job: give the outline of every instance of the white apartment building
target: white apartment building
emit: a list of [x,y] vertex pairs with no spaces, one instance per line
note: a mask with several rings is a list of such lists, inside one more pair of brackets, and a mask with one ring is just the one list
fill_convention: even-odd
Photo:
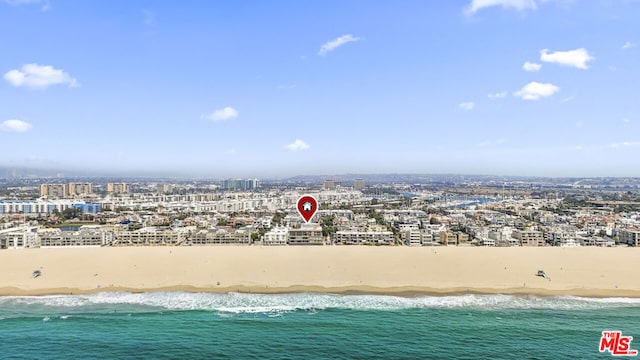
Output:
[[393,233],[390,231],[337,231],[334,238],[334,243],[352,245],[388,245],[393,243]]
[[8,229],[0,230],[0,249],[15,249],[29,247],[37,247],[38,236],[37,235],[37,227],[20,227],[18,228],[12,228]]
[[275,227],[269,231],[264,234],[263,239],[263,245],[287,245],[289,240],[289,229],[286,227]]
[[70,200],[50,200],[39,199],[35,200],[0,200],[0,216],[7,214],[23,214],[27,216],[32,215],[36,216],[40,214],[48,214],[56,212],[54,211],[62,212],[67,209],[72,207],[77,202]]

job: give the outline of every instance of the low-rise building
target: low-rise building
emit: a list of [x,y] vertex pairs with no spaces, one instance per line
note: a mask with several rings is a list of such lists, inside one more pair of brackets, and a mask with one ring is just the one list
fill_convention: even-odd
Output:
[[210,230],[202,230],[197,232],[189,237],[190,244],[195,245],[250,245],[252,241],[251,238],[251,233],[249,230],[241,229],[238,230],[234,229],[214,229]]
[[513,230],[512,236],[514,239],[519,240],[521,246],[544,246],[545,243],[543,233],[539,231],[531,230]]
[[289,238],[288,245],[323,245],[322,229],[320,225],[312,223],[313,224],[304,224],[299,228],[293,228],[289,229]]
[[625,244],[632,246],[640,246],[640,229],[621,229],[623,230],[619,230],[618,234],[620,242],[620,243]]
[[123,231],[116,233],[115,241],[111,245],[118,246],[139,246],[178,245],[185,240],[184,234],[170,230],[165,230],[153,228],[143,228],[135,231]]
[[390,231],[350,231],[337,231],[334,237],[334,242],[338,244],[355,245],[388,245],[393,243],[393,233]]
[[289,229],[286,227],[275,227],[270,230],[263,235],[263,245],[287,245],[289,240]]
[[444,232],[440,232],[439,237],[441,246],[442,245],[449,246],[453,246],[457,245],[457,242],[458,238],[456,234],[450,231],[446,231]]
[[12,228],[8,229],[0,230],[0,249],[15,249],[29,247],[38,247],[37,227],[20,227],[18,228]]
[[38,242],[40,247],[51,247],[74,246],[80,247],[101,246],[105,244],[105,238],[107,233],[99,229],[91,228],[84,229],[80,229],[77,231],[62,231],[59,229],[42,229],[38,233]]

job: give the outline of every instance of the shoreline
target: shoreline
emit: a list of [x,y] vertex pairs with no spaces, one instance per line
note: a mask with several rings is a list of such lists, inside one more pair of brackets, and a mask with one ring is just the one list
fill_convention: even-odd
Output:
[[[640,248],[480,248],[441,247],[437,248],[328,246],[320,247],[273,247],[213,246],[209,247],[145,247],[26,249],[0,251],[0,296],[30,296],[111,292],[182,292],[227,293],[232,292],[266,294],[310,293],[357,295],[388,295],[408,297],[427,296],[451,296],[469,294],[487,294],[554,296],[565,295],[596,298],[621,297],[640,298],[640,267],[636,262],[640,255]],[[546,279],[536,276],[537,270],[544,270],[552,279]],[[32,279],[32,272],[37,269],[43,271],[40,277]]]
[[375,288],[365,289],[356,287],[336,288],[325,288],[309,286],[294,286],[286,288],[254,288],[242,286],[236,286],[225,288],[197,288],[186,286],[172,286],[164,288],[151,288],[147,289],[116,287],[112,288],[86,289],[63,288],[28,290],[13,288],[0,288],[0,297],[17,297],[79,295],[90,295],[102,293],[128,293],[137,294],[181,292],[188,293],[223,294],[234,293],[264,295],[315,294],[355,296],[366,295],[402,297],[406,298],[429,297],[442,297],[471,295],[486,296],[495,295],[516,296],[520,297],[533,296],[543,298],[549,297],[568,296],[583,298],[605,299],[610,298],[621,298],[640,299],[640,291],[634,290],[613,291],[609,290],[605,291],[598,289],[571,289],[558,291],[536,288],[490,289],[415,289],[393,288]]

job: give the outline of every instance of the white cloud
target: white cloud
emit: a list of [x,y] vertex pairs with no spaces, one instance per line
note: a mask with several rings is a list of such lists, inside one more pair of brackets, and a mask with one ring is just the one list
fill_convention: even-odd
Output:
[[7,120],[0,124],[0,129],[1,131],[10,132],[25,132],[31,129],[32,125],[24,121],[15,119],[11,119],[13,120]]
[[309,148],[310,146],[302,140],[298,139],[296,139],[293,143],[289,144],[286,145],[285,148],[290,151],[296,151],[305,150]]
[[626,141],[624,142],[618,143],[614,143],[610,144],[610,147],[614,148],[627,147],[633,147],[640,146],[640,142],[632,142]]
[[475,103],[473,102],[464,102],[459,104],[459,108],[465,110],[465,111],[469,111],[473,109],[475,107]]
[[347,34],[337,38],[333,40],[329,41],[322,45],[317,55],[323,56],[341,46],[350,42],[356,42],[360,40],[360,38],[352,36],[351,34]]
[[5,3],[11,6],[31,5],[36,4],[42,4],[41,10],[46,11],[50,9],[50,5],[49,0],[4,0]]
[[488,94],[488,98],[491,99],[499,99],[504,98],[507,96],[507,92],[506,91],[502,91],[504,92],[492,93]]
[[537,100],[541,98],[550,96],[559,91],[559,87],[556,86],[550,83],[545,83],[531,82],[526,85],[520,90],[514,93],[515,96],[520,97],[525,100]]
[[562,65],[575,67],[581,69],[588,69],[587,62],[594,60],[594,57],[588,54],[587,50],[583,48],[573,50],[565,51],[559,51],[550,53],[548,49],[541,50],[541,55],[540,60],[544,62],[555,63]]
[[495,6],[499,6],[505,8],[510,8],[515,9],[519,11],[530,9],[536,9],[537,5],[535,0],[472,0],[470,4],[464,9],[467,14],[472,14],[482,9]]
[[558,102],[562,103],[566,103],[571,101],[575,99],[575,96],[568,96],[570,97],[563,98],[563,99]]
[[636,47],[636,44],[629,41],[627,41],[624,45],[623,43],[622,49],[628,49]]
[[523,64],[523,68],[525,71],[532,72],[536,72],[540,70],[542,66],[543,65],[535,63],[529,62],[528,61]]
[[30,88],[43,89],[53,85],[64,84],[68,85],[70,87],[75,87],[79,86],[78,81],[62,70],[51,67],[53,66],[33,64],[26,64],[22,66],[21,70],[11,70],[4,74],[4,79],[14,86],[19,87],[24,86]]
[[205,118],[215,122],[226,121],[235,118],[239,116],[239,114],[237,110],[231,107],[223,107],[225,108],[221,109],[215,111],[209,115],[205,116]]

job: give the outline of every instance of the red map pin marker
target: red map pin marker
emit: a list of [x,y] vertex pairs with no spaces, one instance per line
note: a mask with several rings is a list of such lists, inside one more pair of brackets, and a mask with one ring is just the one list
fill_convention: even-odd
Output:
[[318,209],[318,202],[313,196],[309,195],[304,195],[300,197],[297,203],[297,209],[300,215],[302,216],[306,223],[309,223],[311,219],[315,214]]

